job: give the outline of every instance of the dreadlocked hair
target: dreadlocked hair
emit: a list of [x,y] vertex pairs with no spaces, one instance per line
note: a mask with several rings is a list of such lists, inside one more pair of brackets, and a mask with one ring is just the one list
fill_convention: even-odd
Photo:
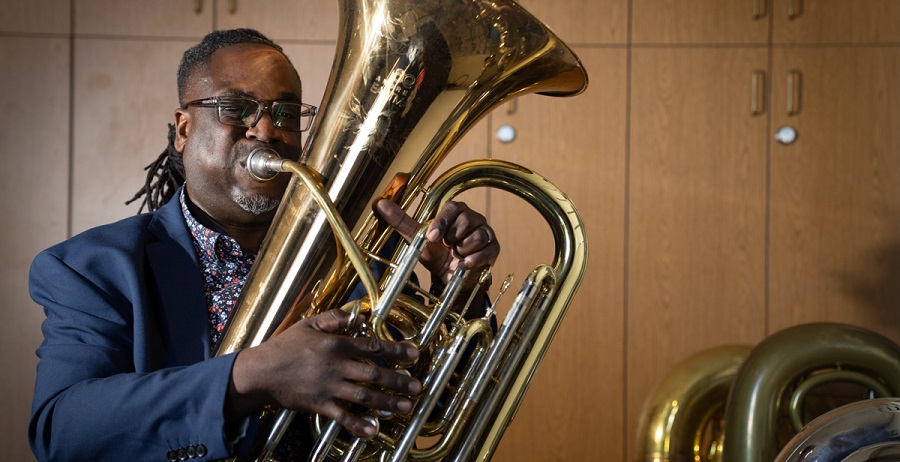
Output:
[[155,161],[144,168],[147,174],[144,186],[129,200],[124,203],[128,205],[144,196],[138,215],[142,212],[145,206],[151,212],[158,209],[172,198],[179,187],[185,182],[184,175],[184,169],[182,161],[182,154],[174,148],[175,132],[174,124],[169,124],[168,145]]

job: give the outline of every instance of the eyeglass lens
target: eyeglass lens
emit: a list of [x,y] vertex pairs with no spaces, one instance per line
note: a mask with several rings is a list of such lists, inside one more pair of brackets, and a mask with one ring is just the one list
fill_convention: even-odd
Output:
[[[249,127],[255,125],[262,113],[261,106],[267,103],[243,98],[223,98],[218,101],[219,118],[222,123]],[[307,129],[312,117],[312,111],[298,103],[282,102],[272,102],[269,109],[274,125],[285,130],[302,131]]]

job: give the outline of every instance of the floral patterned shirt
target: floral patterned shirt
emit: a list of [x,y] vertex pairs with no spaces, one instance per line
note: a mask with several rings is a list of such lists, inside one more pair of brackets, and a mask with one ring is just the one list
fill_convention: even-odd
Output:
[[199,259],[203,278],[209,316],[211,345],[215,346],[224,329],[227,320],[237,301],[238,297],[257,255],[243,252],[238,244],[233,238],[214,231],[204,226],[192,216],[187,206],[185,188],[181,189],[180,200],[182,211],[193,238],[193,243]]

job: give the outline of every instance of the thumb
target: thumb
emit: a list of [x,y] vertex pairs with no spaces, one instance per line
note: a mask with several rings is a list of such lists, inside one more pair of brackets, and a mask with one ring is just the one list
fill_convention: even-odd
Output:
[[408,242],[412,240],[421,225],[406,213],[399,205],[389,200],[381,199],[375,203],[374,209],[379,216],[389,225],[398,231],[404,239]]
[[333,309],[322,313],[318,314],[305,319],[306,323],[312,328],[321,332],[338,334],[343,332],[350,321],[351,315],[339,309]]

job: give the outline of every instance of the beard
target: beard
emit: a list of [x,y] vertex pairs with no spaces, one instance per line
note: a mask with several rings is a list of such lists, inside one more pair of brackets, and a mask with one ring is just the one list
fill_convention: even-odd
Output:
[[232,198],[242,209],[256,215],[261,215],[278,208],[281,199],[258,194],[248,195],[242,195],[238,193],[234,193]]

